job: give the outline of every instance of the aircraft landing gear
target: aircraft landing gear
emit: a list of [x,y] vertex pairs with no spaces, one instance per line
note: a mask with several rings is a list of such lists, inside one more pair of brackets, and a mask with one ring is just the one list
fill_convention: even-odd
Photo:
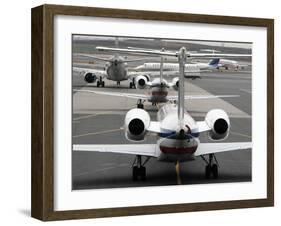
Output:
[[117,81],[117,86],[120,86],[120,81]]
[[97,87],[101,87],[99,86],[104,87],[105,86],[105,82],[101,79],[103,78],[101,76],[97,82]]
[[134,83],[135,82],[130,82],[130,88],[136,88],[136,87]]
[[142,163],[142,156],[138,155],[137,155],[132,166],[132,177],[133,181],[137,181],[139,178],[141,181],[145,181],[146,179],[146,167],[144,165],[149,161],[150,157],[146,157],[148,158]]
[[140,98],[137,103],[137,108],[141,108],[142,110],[144,107],[144,103],[143,105],[144,101],[142,103],[142,101]]
[[[218,162],[214,154],[209,154],[209,160],[207,161],[204,156],[201,156],[201,157],[207,164],[205,168],[205,175],[206,179],[208,179],[212,176],[215,179],[219,178],[218,177]],[[215,161],[215,163],[212,162]]]

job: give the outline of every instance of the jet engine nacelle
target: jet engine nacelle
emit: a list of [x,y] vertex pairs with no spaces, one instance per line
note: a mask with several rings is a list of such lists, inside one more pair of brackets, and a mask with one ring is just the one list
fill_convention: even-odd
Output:
[[137,108],[136,109],[132,109],[129,111],[127,113],[125,117],[125,126],[124,124],[125,134],[127,139],[133,141],[140,141],[144,140],[147,130],[150,124],[150,117],[148,113],[145,110]]
[[92,83],[96,81],[97,77],[95,74],[88,72],[86,72],[84,76],[84,80],[88,83]]
[[227,137],[229,133],[230,123],[229,118],[226,112],[220,109],[213,109],[208,112],[205,118],[205,121],[207,124],[211,129],[208,134],[211,140],[221,140],[227,138]]
[[145,88],[147,83],[150,79],[149,76],[145,75],[140,75],[136,77],[135,82],[137,88],[139,89],[143,89]]
[[173,89],[177,91],[178,91],[179,87],[179,79],[180,78],[176,77],[174,79],[173,77],[172,83]]

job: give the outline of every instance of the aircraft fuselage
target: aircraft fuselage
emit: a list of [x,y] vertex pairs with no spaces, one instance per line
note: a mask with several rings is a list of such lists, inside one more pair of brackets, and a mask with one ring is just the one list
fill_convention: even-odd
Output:
[[153,103],[166,103],[168,101],[167,97],[168,93],[168,89],[167,86],[159,84],[154,86],[153,86],[149,89],[148,94],[151,97],[147,100]]
[[200,142],[199,139],[198,127],[194,119],[185,111],[184,118],[184,131],[180,131],[182,130],[176,122],[178,122],[178,109],[176,104],[166,104],[158,111],[157,118],[161,125],[161,133],[158,134],[159,138],[157,144],[158,150],[160,154],[158,160],[161,161],[175,162],[180,161],[178,162],[193,160],[194,158],[194,154]]
[[118,81],[123,81],[128,79],[127,70],[127,65],[123,60],[121,57],[115,57],[107,64],[105,69],[107,74],[107,79],[110,80],[120,82]]

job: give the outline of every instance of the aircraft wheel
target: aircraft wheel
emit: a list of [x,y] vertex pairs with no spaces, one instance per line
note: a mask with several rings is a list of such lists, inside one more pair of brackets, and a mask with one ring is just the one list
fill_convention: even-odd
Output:
[[144,105],[142,104],[137,104],[137,108],[139,108],[144,109]]
[[100,85],[100,81],[97,81],[97,87],[101,86]]
[[105,82],[103,80],[101,83],[102,87],[105,87]]
[[217,164],[213,164],[211,168],[214,180],[215,179],[219,178],[218,177],[218,168]]
[[133,84],[134,83],[130,82],[130,88],[133,88]]
[[137,166],[134,166],[133,169],[133,181],[137,181],[138,179],[138,170]]
[[140,177],[142,181],[145,181],[146,179],[146,168],[143,166],[142,165],[139,169]]
[[208,179],[210,178],[211,174],[211,166],[209,165],[208,164],[205,168],[205,178]]

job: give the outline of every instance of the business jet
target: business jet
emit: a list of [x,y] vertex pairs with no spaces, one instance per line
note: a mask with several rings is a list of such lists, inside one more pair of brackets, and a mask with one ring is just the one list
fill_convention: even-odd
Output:
[[[228,136],[230,129],[230,121],[226,112],[220,109],[212,109],[207,113],[204,121],[195,121],[184,106],[184,73],[186,60],[189,54],[183,46],[178,52],[174,52],[172,56],[177,57],[179,62],[180,78],[179,77],[178,103],[168,103],[161,107],[157,114],[157,121],[152,121],[148,112],[140,108],[131,109],[126,115],[124,121],[124,127],[125,137],[130,141],[135,142],[134,144],[111,145],[105,144],[100,145],[90,144],[77,144],[73,145],[73,151],[83,151],[106,152],[134,155],[136,156],[132,169],[132,177],[134,181],[141,179],[146,180],[146,172],[145,163],[152,157],[156,158],[160,161],[177,163],[188,161],[201,157],[206,162],[205,171],[206,178],[218,178],[218,168],[217,161],[215,157],[215,153],[238,150],[249,149],[252,147],[251,142],[240,142],[226,143],[222,142],[210,143],[201,143],[199,139],[199,135],[204,132],[208,133],[211,140],[223,141]],[[136,142],[145,140],[149,134],[156,134],[159,138],[155,144],[137,144]],[[164,52],[154,52],[153,55],[164,55]],[[143,156],[147,159],[142,161]]]

